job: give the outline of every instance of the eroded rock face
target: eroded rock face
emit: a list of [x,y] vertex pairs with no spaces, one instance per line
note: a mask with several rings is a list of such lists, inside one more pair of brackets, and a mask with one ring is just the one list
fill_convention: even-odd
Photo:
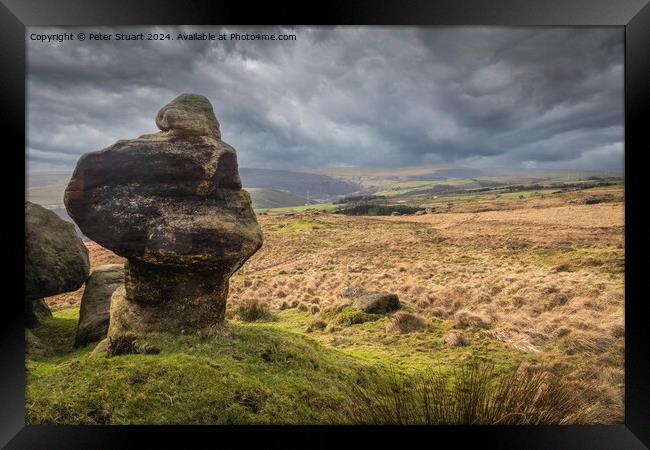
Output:
[[205,97],[193,94],[183,94],[161,109],[155,121],[161,132],[118,142],[108,148],[81,156],[65,194],[64,201],[68,212],[86,236],[129,260],[125,266],[125,290],[113,293],[109,335],[132,331],[180,330],[198,328],[224,319],[229,277],[262,246],[262,234],[251,206],[250,196],[241,187],[235,150],[220,139],[219,125],[209,102]]
[[180,136],[186,135],[205,136],[211,136],[217,139],[221,139],[220,133],[219,124],[214,114],[212,106],[208,100],[202,96],[190,94],[183,94],[160,110],[156,118],[156,124],[160,130]]
[[88,276],[89,266],[88,251],[81,239],[77,235],[72,224],[61,219],[53,212],[30,202],[25,203],[25,230],[26,234],[25,249],[25,303],[26,325],[30,327],[35,326],[39,319],[49,314],[49,309],[41,298],[67,292],[74,291],[81,287]]

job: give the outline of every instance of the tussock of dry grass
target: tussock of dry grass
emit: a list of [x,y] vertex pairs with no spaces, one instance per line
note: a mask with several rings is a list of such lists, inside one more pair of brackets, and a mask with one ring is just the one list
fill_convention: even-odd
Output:
[[268,305],[255,298],[251,298],[240,303],[236,309],[235,315],[238,319],[246,322],[250,322],[269,319],[271,315]]
[[452,347],[460,347],[468,345],[468,341],[464,334],[460,331],[450,331],[443,339],[446,346]]
[[416,331],[421,331],[426,329],[426,321],[421,316],[403,311],[401,311],[392,315],[386,326],[386,333],[408,333]]
[[460,329],[475,328],[479,328],[488,329],[492,327],[492,319],[485,315],[467,310],[461,310],[456,313],[454,317],[454,327]]
[[567,353],[571,355],[574,354],[580,354],[599,355],[609,350],[612,345],[613,338],[603,333],[602,335],[578,330],[571,333],[568,337]]
[[390,424],[409,425],[535,425],[562,424],[589,424],[608,420],[609,414],[592,403],[592,394],[580,384],[568,381],[540,368],[528,368],[521,366],[506,375],[498,374],[492,365],[473,362],[449,375],[433,372],[413,379],[393,378],[386,383],[382,393],[367,389],[362,385],[354,385],[351,390],[352,403],[342,413],[347,419],[358,424],[386,425]]

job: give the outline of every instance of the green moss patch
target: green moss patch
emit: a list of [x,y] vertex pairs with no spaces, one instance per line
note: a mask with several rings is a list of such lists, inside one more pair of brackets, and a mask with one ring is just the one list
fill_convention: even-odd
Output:
[[[30,356],[27,360],[26,418],[28,424],[281,424],[330,423],[333,414],[350,402],[350,387],[363,381],[371,374],[388,372],[404,376],[433,368],[446,371],[469,357],[477,357],[508,368],[521,359],[521,355],[494,342],[475,339],[469,347],[446,348],[441,339],[450,326],[448,321],[434,320],[425,332],[406,334],[387,334],[385,329],[388,318],[381,316],[345,327],[334,333],[320,329],[308,334],[303,329],[315,319],[310,313],[292,309],[278,312],[275,322],[247,322],[231,321],[221,326],[183,335],[152,333],[142,338],[161,352],[157,354],[126,354],[119,356],[91,355],[93,346],[72,350],[78,309],[58,311],[33,332],[53,346],[49,356]],[[337,314],[341,323],[356,322],[360,311],[348,307]]]
[[356,308],[349,306],[347,306],[339,311],[333,310],[326,311],[320,316],[326,321],[333,325],[346,327],[358,324],[361,324],[378,320],[383,316],[379,315],[366,313]]

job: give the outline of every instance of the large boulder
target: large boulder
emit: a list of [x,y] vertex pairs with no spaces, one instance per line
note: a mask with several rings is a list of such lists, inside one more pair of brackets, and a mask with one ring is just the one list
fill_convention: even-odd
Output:
[[89,266],[88,250],[75,231],[74,225],[61,219],[53,212],[30,202],[26,202],[25,219],[25,306],[27,326],[35,326],[39,315],[46,314],[43,310],[47,307],[41,299],[50,296],[66,292],[74,291],[81,287],[88,276]]
[[112,295],[117,288],[124,285],[124,264],[107,264],[99,267],[92,272],[86,283],[81,302],[75,342],[76,347],[85,345],[105,338],[107,334],[109,325],[109,313]]
[[114,292],[111,303],[110,336],[132,331],[179,331],[210,325],[224,320],[229,277],[262,246],[262,234],[251,206],[250,195],[242,189],[235,150],[220,139],[219,125],[209,102],[205,97],[193,94],[183,94],[161,109],[156,119],[160,132],[120,141],[105,149],[83,155],[78,162],[64,196],[65,208],[86,236],[128,260],[125,266],[125,287]]

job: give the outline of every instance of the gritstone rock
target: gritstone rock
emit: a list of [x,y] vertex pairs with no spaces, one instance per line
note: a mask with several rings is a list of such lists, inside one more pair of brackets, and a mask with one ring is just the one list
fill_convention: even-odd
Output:
[[396,294],[385,292],[368,292],[358,297],[353,301],[352,306],[361,310],[367,313],[380,314],[384,314],[390,312],[399,308],[400,306],[399,298]]
[[25,309],[27,326],[31,327],[36,325],[39,318],[49,315],[47,307],[41,298],[67,292],[74,291],[81,287],[88,276],[89,270],[88,250],[76,233],[74,225],[61,219],[53,212],[30,202],[26,202],[25,211],[25,230],[26,234],[25,249]]
[[92,272],[85,285],[83,296],[81,302],[75,342],[76,347],[84,345],[90,342],[99,341],[106,337],[109,324],[109,313],[112,293],[119,287],[124,285],[124,264],[107,264],[99,267]]
[[219,125],[209,101],[201,95],[183,94],[161,109],[155,122],[162,131],[129,140],[121,140],[106,149],[82,155],[65,193],[64,202],[68,212],[86,236],[128,260],[125,266],[125,286],[114,291],[111,302],[109,336],[138,331],[176,331],[194,329],[220,322],[224,319],[229,278],[262,244],[262,234],[253,211],[249,194],[242,189],[235,150],[220,139]]

